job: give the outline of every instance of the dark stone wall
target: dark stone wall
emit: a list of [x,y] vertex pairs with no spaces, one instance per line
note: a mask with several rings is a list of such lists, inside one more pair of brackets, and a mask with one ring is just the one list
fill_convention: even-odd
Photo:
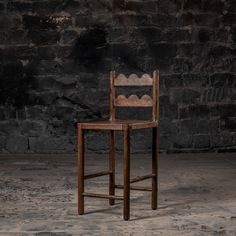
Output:
[[[156,66],[160,71],[161,78],[160,115],[161,150],[170,151],[233,150],[236,146],[236,0],[228,0],[95,0],[0,0],[0,152],[21,153],[31,152],[36,153],[61,153],[76,151],[76,122],[88,120],[108,118],[108,92],[109,85],[108,74],[110,69],[127,73],[135,72],[139,73],[146,72],[151,73]],[[107,133],[89,132],[86,137],[88,150],[107,150]],[[133,151],[142,151],[150,149],[150,131],[134,132],[133,141]],[[134,111],[129,109],[120,114],[142,118],[146,118],[147,113],[142,110]],[[122,149],[122,137],[119,133],[117,149]]]

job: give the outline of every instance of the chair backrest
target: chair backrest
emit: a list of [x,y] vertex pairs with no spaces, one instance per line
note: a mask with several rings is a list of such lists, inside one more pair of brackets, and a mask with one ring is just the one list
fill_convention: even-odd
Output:
[[[116,77],[115,71],[110,71],[110,120],[115,120],[115,108],[118,107],[152,107],[152,120],[156,122],[159,118],[159,71],[154,69],[152,78],[149,74],[143,74],[140,79],[136,74],[132,74],[127,78],[124,74],[120,74]],[[121,94],[117,96],[115,88],[119,86],[152,86],[152,97],[146,94],[145,94],[140,98],[136,95],[131,95],[127,97]]]

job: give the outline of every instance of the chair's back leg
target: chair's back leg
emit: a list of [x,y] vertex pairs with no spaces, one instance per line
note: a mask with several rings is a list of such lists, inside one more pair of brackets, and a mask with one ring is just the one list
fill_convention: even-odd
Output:
[[156,127],[152,129],[152,174],[156,175],[153,177],[152,178],[152,208],[153,210],[157,209],[158,187],[158,128]]
[[84,195],[83,197],[84,189],[84,132],[80,125],[78,128],[78,214],[82,215],[83,213],[84,215]]
[[123,214],[124,220],[129,220],[130,216],[130,128],[128,127],[126,127],[124,131],[124,210]]
[[[115,131],[113,130],[110,131],[109,140],[109,169],[111,172],[109,176],[109,195],[114,195],[115,193]],[[109,203],[110,205],[114,205],[115,203],[115,199],[109,199]]]

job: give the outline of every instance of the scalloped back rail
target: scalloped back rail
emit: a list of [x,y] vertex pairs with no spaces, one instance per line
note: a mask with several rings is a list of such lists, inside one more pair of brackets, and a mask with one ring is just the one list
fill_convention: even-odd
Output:
[[[110,71],[110,120],[115,120],[115,107],[152,107],[152,121],[157,121],[159,117],[159,71],[154,69],[152,76],[146,73],[139,77],[133,73],[127,77],[121,73],[116,76],[115,71]],[[128,86],[140,86],[138,87],[145,86],[152,86],[152,97],[146,94],[141,97],[133,94],[128,97],[122,94],[116,96],[116,87],[124,87]]]

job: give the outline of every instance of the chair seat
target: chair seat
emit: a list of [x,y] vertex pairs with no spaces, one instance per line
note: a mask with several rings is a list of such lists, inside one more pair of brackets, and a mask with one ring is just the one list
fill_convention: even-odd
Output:
[[78,127],[79,126],[83,129],[88,129],[107,130],[123,130],[128,126],[132,129],[139,129],[152,128],[157,127],[158,123],[156,121],[152,121],[134,120],[115,120],[113,121],[107,120],[103,121],[94,121],[82,123],[78,123]]

